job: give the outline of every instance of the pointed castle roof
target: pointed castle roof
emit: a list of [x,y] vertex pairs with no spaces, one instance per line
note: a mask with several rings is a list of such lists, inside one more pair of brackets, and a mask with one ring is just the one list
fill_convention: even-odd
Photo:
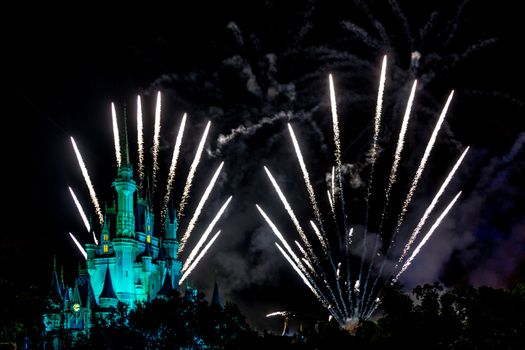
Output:
[[99,296],[99,298],[117,299],[112,283],[109,267],[110,266],[107,266],[104,283],[102,291]]
[[167,271],[165,276],[163,284],[161,288],[157,294],[159,296],[166,296],[170,295],[173,291],[174,289],[171,281],[171,277],[169,271]]
[[223,307],[220,294],[219,289],[217,282],[218,281],[215,281],[214,286],[211,303],[211,305],[216,305],[222,308]]

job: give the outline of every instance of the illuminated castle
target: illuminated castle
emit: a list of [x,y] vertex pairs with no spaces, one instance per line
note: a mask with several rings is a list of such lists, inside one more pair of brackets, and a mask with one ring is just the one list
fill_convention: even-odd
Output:
[[[222,170],[224,162],[220,163],[197,206],[179,242],[177,235],[179,224],[175,211],[162,210],[163,217],[160,226],[162,234],[156,232],[152,201],[148,186],[139,189],[133,177],[133,170],[130,160],[125,115],[119,131],[115,109],[112,104],[113,123],[117,164],[117,175],[112,184],[118,199],[104,209],[104,214],[100,209],[85,165],[73,137],[71,140],[101,225],[101,230],[98,240],[93,233],[93,242],[83,245],[70,233],[71,237],[86,260],[86,269],[80,269],[73,288],[67,288],[59,277],[55,266],[44,319],[46,334],[51,338],[55,349],[64,332],[76,336],[79,332],[88,335],[95,316],[107,313],[121,302],[133,308],[136,302],[145,302],[158,298],[165,298],[186,279],[220,234],[220,229],[210,238],[213,229],[231,201],[232,195],[227,199],[183,262],[178,256],[183,250],[197,221],[202,209]],[[192,180],[201,156],[211,123],[208,121],[189,171],[179,209],[181,214],[189,197]],[[166,209],[171,194],[173,177],[186,119],[184,114],[176,140],[164,203]],[[138,125],[139,171],[138,177],[140,185],[144,179],[143,167],[142,112],[139,96],[137,109]],[[156,174],[160,123],[160,92],[157,98],[154,141],[153,180]],[[83,210],[71,188],[71,193],[88,231],[93,232]],[[186,291],[191,297],[196,295],[196,290],[186,287]],[[123,134],[123,142],[118,138]]]
[[[107,312],[122,302],[133,308],[135,301],[149,301],[155,298],[167,297],[179,283],[181,276],[182,263],[176,258],[179,245],[177,238],[178,222],[175,213],[166,213],[163,240],[154,231],[154,216],[149,194],[143,197],[139,195],[129,160],[127,138],[122,148],[123,160],[117,171],[117,176],[112,185],[115,189],[118,201],[105,209],[104,221],[98,243],[85,245],[86,256],[86,269],[81,269],[73,287],[69,288],[64,285],[63,276],[59,279],[55,263],[44,322],[47,334],[58,334],[62,332],[68,332],[74,335],[79,332],[88,334],[95,314]],[[54,347],[58,346],[58,335],[54,341]]]

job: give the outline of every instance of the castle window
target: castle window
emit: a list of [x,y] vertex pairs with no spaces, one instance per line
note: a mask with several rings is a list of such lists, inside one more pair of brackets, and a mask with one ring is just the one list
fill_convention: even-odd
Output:
[[126,270],[126,279],[128,276],[128,270]]
[[104,241],[108,241],[109,239],[109,235],[105,234],[104,236],[103,234],[103,239]]
[[146,236],[146,241],[147,243],[151,243],[151,236],[149,235]]
[[147,228],[147,232],[150,232],[151,230],[150,225],[148,225]]
[[104,245],[103,247],[103,251],[104,253],[108,253],[109,250],[108,245]]

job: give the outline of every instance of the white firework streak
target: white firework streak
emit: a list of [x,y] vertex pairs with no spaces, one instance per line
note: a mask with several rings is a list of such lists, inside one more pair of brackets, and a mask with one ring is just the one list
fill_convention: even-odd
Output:
[[460,196],[462,192],[460,190],[457,194],[447,206],[441,214],[436,220],[430,229],[415,249],[410,257],[404,264],[400,270],[390,284],[394,284],[398,280],[400,276],[410,265],[415,257],[417,256],[421,249],[428,240],[444,218],[448,213]]
[[355,283],[354,288],[354,292],[355,290],[356,294],[358,294],[360,290],[360,280],[358,279]]
[[334,207],[332,199],[332,197],[329,190],[327,190],[327,193],[329,204],[331,208],[333,214],[335,215]]
[[199,217],[203,207],[207,200],[223,167],[224,163],[225,162],[221,162],[221,163],[215,172],[199,202],[184,234],[180,241],[180,243],[177,255],[179,256],[183,250],[191,233],[192,232]]
[[292,267],[296,273],[300,276],[303,281],[308,287],[316,297],[325,307],[337,320],[341,320],[341,318],[330,304],[327,299],[317,287],[314,287],[314,284],[310,283],[314,281],[312,281],[307,278],[305,273],[302,272],[298,264],[294,263],[290,257],[276,241],[275,244],[279,250]]
[[193,261],[193,260],[199,251],[201,247],[207,239],[209,235],[220,218],[228,206],[233,197],[234,196],[230,196],[222,206],[214,218],[208,226],[196,245],[187,258],[182,269],[182,272],[185,272],[186,270]]
[[319,224],[322,225],[322,222],[319,208],[315,197],[315,193],[311,183],[310,179],[299,145],[293,130],[292,126],[288,122],[288,127],[294,148],[302,171],[304,180],[306,185],[309,196],[314,213]]
[[325,237],[324,237],[313,221],[310,220],[310,223],[316,235],[322,246],[324,254],[328,254],[328,248]]
[[[265,213],[260,206],[256,204],[256,206],[260,213],[263,217],[279,240],[283,245],[288,253],[293,259],[299,268],[304,269],[300,259],[297,256],[276,226]],[[339,312],[342,314],[341,312],[335,296],[332,289],[325,279],[325,284],[333,299]],[[304,270],[305,274],[308,273]]]
[[265,316],[266,317],[283,316],[285,316],[289,313],[286,311],[278,311],[276,312],[270,313]]
[[93,185],[89,176],[88,171],[83,160],[78,148],[73,137],[71,137],[71,141],[78,161],[80,168],[89,191],[92,202],[94,206],[99,219],[100,224],[104,223],[104,219],[100,207]]
[[93,239],[96,245],[100,244],[98,243],[98,239],[97,239],[94,231],[92,232],[93,236]]
[[141,99],[140,94],[137,98],[137,143],[139,163],[138,167],[139,177],[139,188],[142,189],[143,183],[145,177],[144,168],[145,167],[144,162],[144,150],[143,127],[143,119],[142,112]]
[[[335,199],[335,166],[333,166],[332,169],[332,175],[331,179],[332,191],[331,197],[332,199],[330,201],[331,203],[333,199],[334,201]],[[334,202],[333,204],[332,202],[332,207],[333,207]]]
[[450,104],[453,97],[454,91],[452,91],[449,96],[438,120],[431,136],[428,142],[423,156],[421,160],[404,203],[400,214],[399,215],[398,219],[392,239],[392,242],[395,236],[399,231],[404,219],[407,210],[417,186],[424,169],[429,156],[437,137],[437,135],[443,122]]
[[372,186],[373,179],[374,173],[374,168],[377,156],[377,145],[378,141],[381,122],[381,118],[383,99],[386,76],[387,56],[385,55],[383,59],[379,86],[378,93],[374,123],[374,127],[373,140],[371,152],[371,170],[369,182],[367,189],[366,202],[368,203]]
[[153,182],[153,187],[155,190],[156,184],[156,175],[159,168],[158,163],[158,156],[160,145],[160,140],[161,118],[161,95],[160,90],[157,95],[157,99],[155,113],[154,129],[153,148],[153,176],[152,174]]
[[331,108],[333,124],[334,140],[335,147],[336,165],[339,172],[341,168],[341,157],[340,136],[338,122],[337,108],[335,92],[332,75],[329,73],[329,86],[330,94]]
[[305,250],[304,249],[297,240],[294,240],[294,242],[297,246],[305,258],[308,258],[308,256]]
[[310,270],[311,274],[315,276],[316,277],[318,277],[313,267],[309,261],[305,258],[301,258],[301,259]]
[[176,139],[176,140],[173,152],[172,161],[170,167],[168,176],[166,193],[164,197],[162,210],[161,213],[161,226],[163,225],[165,218],[166,213],[165,213],[169,200],[173,186],[173,182],[175,178],[176,167],[180,152],[180,148],[184,132],[185,125],[187,114],[186,116],[186,112],[183,116]]
[[287,251],[296,263],[298,264],[300,263],[299,259],[290,246],[284,238],[282,234],[271,220],[258,204],[256,204],[256,206],[258,210],[270,227],[272,231],[283,245],[286,249]]
[[352,241],[352,237],[354,228],[352,227],[349,231],[348,235],[347,250],[347,254],[348,254],[350,246],[351,246]]
[[117,166],[121,168],[121,152],[120,143],[119,132],[116,113],[115,106],[113,102],[111,104],[112,121],[114,138],[115,150]]
[[427,208],[416,227],[412,233],[408,242],[405,246],[402,254],[397,263],[401,263],[404,259],[425,223],[429,216],[432,212],[440,197],[444,192],[449,183],[452,179],[454,175],[467,153],[470,147],[467,147],[458,160],[448,175],[438,191],[430,204]]
[[314,253],[311,246],[294,212],[279,186],[267,167],[263,166],[266,172],[284,206],[295,226],[297,231],[310,254],[310,258],[318,263],[317,258]]
[[207,136],[209,130],[211,125],[211,121],[209,121],[206,126],[205,130],[202,136],[196,153],[188,174],[183,192],[183,194],[179,205],[179,209],[178,213],[179,219],[183,215],[183,211],[187,203],[189,197],[193,179],[202,154]]
[[386,210],[389,202],[391,190],[395,182],[396,182],[397,170],[401,160],[401,154],[404,146],[405,138],[409,120],[414,98],[417,85],[417,80],[415,80],[412,87],[403,119],[401,128],[396,147],[393,164],[392,166],[386,191],[385,192],[385,198],[383,212],[382,212],[380,225],[379,234],[381,234],[381,228],[386,214]]
[[91,230],[89,222],[85,213],[83,209],[74,192],[71,187],[68,187],[75,204],[83,221],[87,231],[90,232]]
[[72,240],[73,240],[80,252],[87,261],[87,254],[85,250],[79,242],[71,232],[69,232],[69,234]]
[[196,266],[206,253],[217,238],[221,232],[221,230],[219,230],[211,239],[206,245],[196,258],[195,260],[182,276],[179,282],[179,285],[182,285],[182,283],[191,273]]

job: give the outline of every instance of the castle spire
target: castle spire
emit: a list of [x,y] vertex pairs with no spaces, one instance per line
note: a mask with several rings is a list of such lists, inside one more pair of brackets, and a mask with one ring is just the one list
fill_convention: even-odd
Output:
[[102,291],[99,296],[99,300],[102,299],[117,299],[113,286],[110,272],[109,267],[109,265],[107,265],[105,277]]
[[220,294],[218,285],[216,280],[215,280],[213,292],[212,296],[211,305],[216,305],[220,307],[220,308],[224,308],[223,307]]

